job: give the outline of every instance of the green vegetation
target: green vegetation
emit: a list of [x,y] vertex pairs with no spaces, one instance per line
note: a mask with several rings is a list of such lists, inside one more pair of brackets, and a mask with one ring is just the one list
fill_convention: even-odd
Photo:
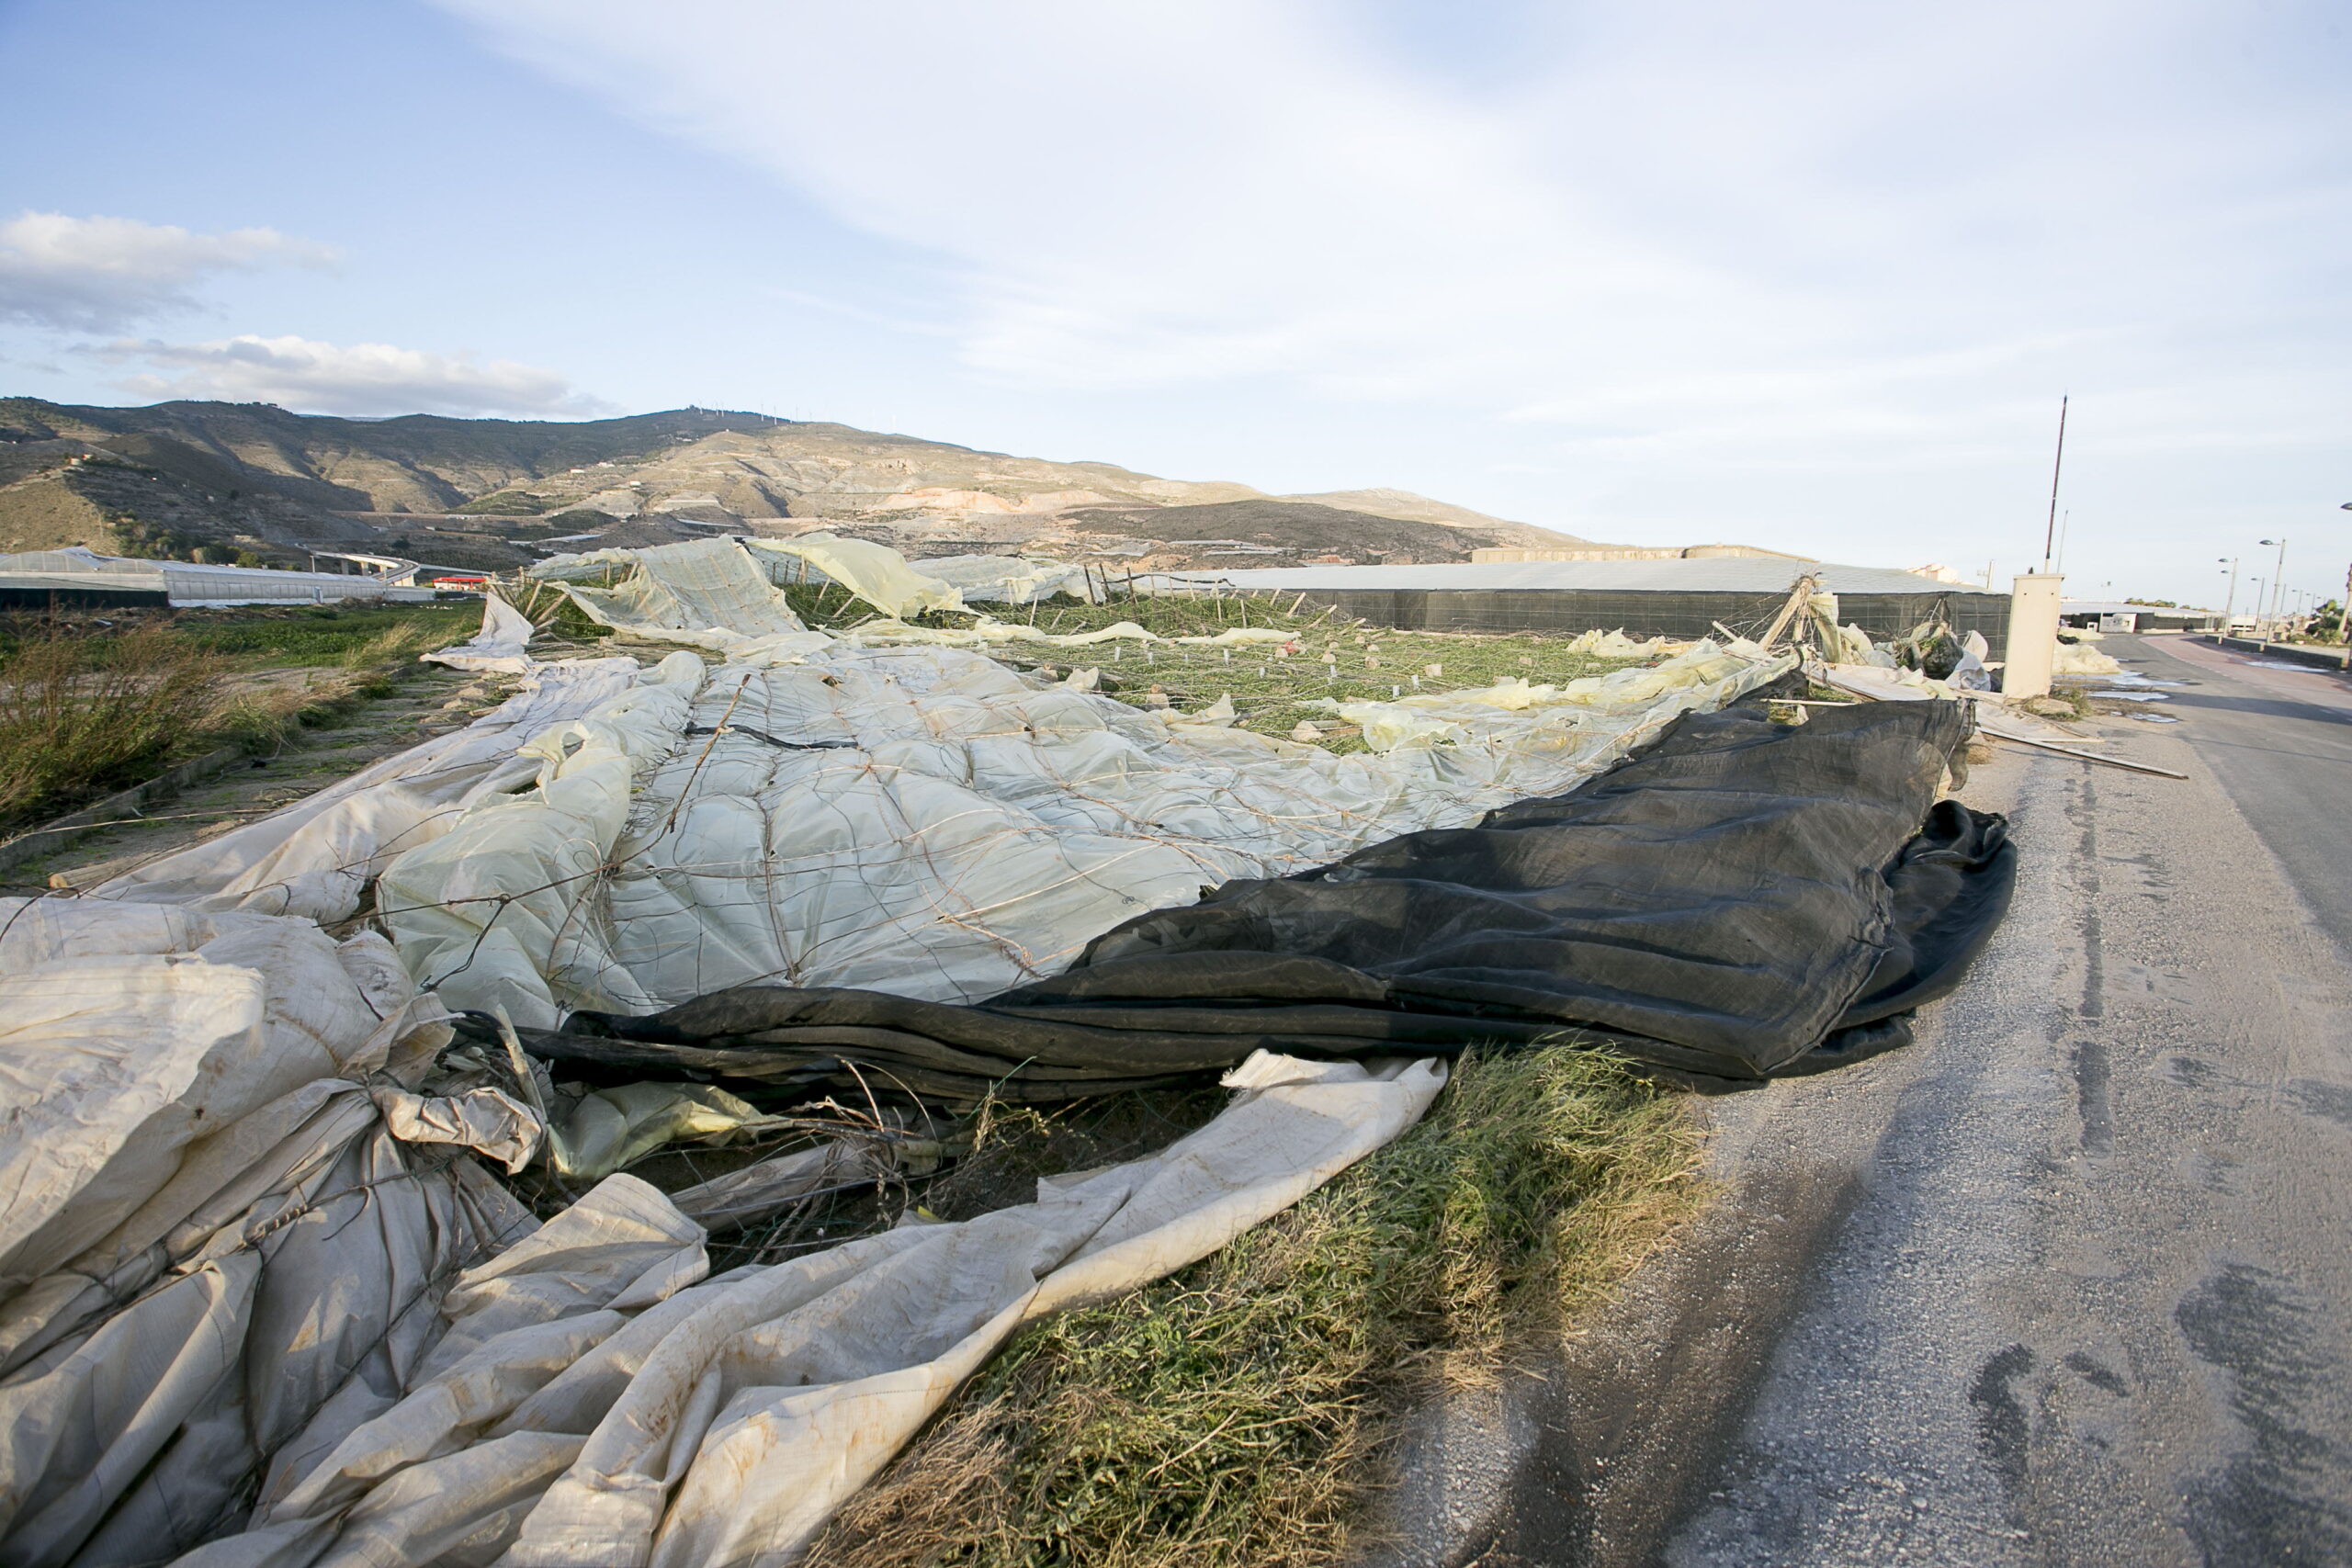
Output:
[[1599,1051],[1565,1046],[1465,1058],[1425,1122],[1308,1198],[1204,1260],[1138,1292],[1033,1326],[955,1400],[888,1472],[851,1504],[818,1546],[811,1562],[838,1568],[1008,1568],[1329,1564],[1341,1559],[1374,1489],[1396,1413],[1417,1397],[1494,1380],[1516,1348],[1534,1346],[1592,1306],[1702,1201],[1697,1137],[1679,1098],[1645,1084]]
[[366,663],[380,663],[404,651],[410,655],[465,638],[480,621],[480,602],[468,600],[441,604],[343,608],[332,606],[182,613],[171,630],[188,644],[244,666],[349,667],[355,658]]
[[[1550,684],[1637,666],[1642,660],[1607,660],[1570,651],[1566,638],[1543,636],[1413,633],[1370,626],[1306,606],[1288,613],[1289,595],[1270,599],[1123,598],[1098,606],[1063,598],[1037,605],[995,609],[994,617],[1057,633],[1080,633],[1131,620],[1164,638],[1211,637],[1239,628],[1283,630],[1295,650],[1262,643],[1227,647],[1121,641],[1067,649],[1015,641],[990,649],[1007,663],[1061,671],[1097,668],[1104,693],[1136,706],[1154,705],[1155,695],[1187,712],[1230,695],[1243,729],[1284,736],[1302,721],[1314,724],[1336,751],[1360,748],[1350,727],[1316,702],[1377,700],[1488,686],[1507,677]],[[872,610],[837,587],[788,586],[786,600],[809,626],[846,631],[875,618]],[[961,614],[919,617],[920,624],[967,628],[978,617]]]
[[[0,827],[22,826],[145,780],[178,761],[234,743],[257,751],[275,748],[299,729],[335,725],[366,701],[386,695],[420,652],[463,638],[480,610],[461,604],[345,610],[330,608],[117,613],[112,616],[66,624],[28,615],[0,621]],[[331,673],[292,684],[259,678],[262,672],[290,668]]]
[[160,628],[144,628],[113,638],[57,637],[19,640],[0,667],[0,822],[15,822],[80,797],[138,783],[185,743],[192,715],[209,715],[219,702],[220,661]]

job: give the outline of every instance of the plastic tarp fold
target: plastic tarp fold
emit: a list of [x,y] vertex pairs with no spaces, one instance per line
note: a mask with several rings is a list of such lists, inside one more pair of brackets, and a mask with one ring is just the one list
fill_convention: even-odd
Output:
[[[526,576],[556,582],[594,621],[641,638],[723,651],[760,646],[773,638],[793,637],[808,630],[756,559],[737,540],[718,536],[641,549],[613,549],[554,557],[524,569]],[[613,578],[610,587],[590,586],[587,579]]]
[[527,739],[621,696],[638,682],[638,665],[625,657],[537,664],[515,695],[466,727],[380,761],[270,816],[139,865],[93,890],[98,898],[307,918],[331,923],[355,914],[368,885],[393,855],[429,841],[455,824],[472,806],[532,784],[538,772],[538,759],[517,754]]
[[1291,878],[1234,880],[1192,905],[1147,913],[1097,938],[1065,973],[966,1007],[854,989],[744,985],[650,1017],[584,1016],[527,1047],[560,1062],[574,1055],[610,1069],[755,1079],[824,1070],[843,1060],[935,1095],[1056,1099],[1199,1073],[1263,1046],[1336,1054],[1594,1037],[1666,1073],[1723,1085],[1843,1061],[1908,1041],[1901,1014],[1951,987],[2000,919],[2015,876],[2003,819],[1936,799],[1949,757],[1969,731],[1961,704],[1923,702],[1823,708],[1804,725],[1780,725],[1752,707],[1686,716],[1645,752],[1569,794],[1507,805],[1475,825],[1402,834]]
[[489,673],[524,674],[529,671],[533,663],[526,649],[536,629],[528,619],[506,601],[494,593],[485,596],[483,623],[481,631],[470,641],[419,655],[421,661],[439,663],[458,670]]
[[[1208,1254],[1390,1140],[1419,1118],[1444,1082],[1434,1061],[1322,1064],[1259,1055],[1229,1077],[1237,1100],[1207,1125],[1159,1153],[1121,1166],[1041,1181],[1037,1201],[953,1224],[913,1224],[784,1263],[695,1283],[683,1247],[665,1255],[664,1201],[631,1178],[612,1177],[582,1202],[634,1205],[653,1255],[637,1280],[615,1295],[577,1289],[530,1295],[531,1312],[509,1311],[467,1277],[448,1297],[449,1339],[408,1396],[355,1429],[257,1516],[253,1529],[190,1554],[183,1568],[280,1568],[425,1562],[462,1542],[467,1561],[510,1564],[731,1568],[786,1563],[1023,1323],[1128,1291]],[[566,1215],[492,1267],[529,1250],[558,1278],[606,1242],[565,1235]]]
[[1042,559],[976,554],[926,558],[917,563],[921,571],[956,589],[964,604],[989,603],[1031,604],[1063,594],[1091,603],[1102,602],[1102,591],[1085,567]]
[[819,532],[786,539],[751,538],[742,542],[756,556],[797,564],[813,574],[812,580],[836,583],[895,620],[933,611],[956,611],[964,606],[956,587],[928,571],[929,563],[913,564],[889,547]]
[[337,944],[309,921],[100,900],[0,900],[0,1073],[11,1107],[0,1137],[0,1179],[11,1200],[0,1217],[0,1561],[41,1565],[152,1562],[235,1522],[264,1468],[301,1430],[387,1404],[438,1335],[430,1308],[458,1270],[531,1228],[529,1218],[464,1152],[483,1096],[457,1102],[397,1091],[446,1147],[411,1146],[395,1138],[363,1082],[415,1083],[450,1035],[446,1010],[417,991],[384,940],[368,934]]
[[413,972],[455,1009],[505,1011],[516,1026],[548,1030],[571,1009],[647,1013],[725,987],[763,980],[869,987],[925,999],[971,1000],[1060,970],[1098,933],[1154,908],[1190,903],[1207,886],[1305,869],[1405,831],[1466,823],[1509,800],[1555,793],[1607,767],[1687,709],[1717,707],[1786,667],[1702,644],[1658,667],[1433,710],[1397,707],[1445,728],[1430,743],[1348,757],[1178,714],[1147,712],[957,649],[829,648],[786,665],[732,662],[704,674],[691,656],[674,656],[637,689],[527,748],[545,761],[538,790],[482,801],[442,838],[390,863],[379,886],[379,908]]

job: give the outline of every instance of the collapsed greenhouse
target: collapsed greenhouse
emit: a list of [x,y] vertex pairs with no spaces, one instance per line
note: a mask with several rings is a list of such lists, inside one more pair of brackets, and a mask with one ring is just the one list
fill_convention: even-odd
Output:
[[[1483,632],[1621,630],[1636,637],[1690,639],[1754,630],[1766,623],[1786,598],[1794,570],[1789,560],[1750,556],[1648,560],[1599,559],[1408,565],[1306,566],[1188,576],[1200,584],[1219,581],[1235,592],[1295,593],[1382,626]],[[1838,597],[1842,617],[1876,639],[1898,638],[1924,621],[1941,619],[1957,634],[1978,633],[1996,660],[2004,656],[2009,613],[2009,595],[1891,570],[1805,561],[1801,569]]]
[[[822,536],[705,541],[542,562],[537,589],[643,651],[539,660],[531,616],[495,598],[475,641],[428,657],[520,682],[493,712],[243,826],[128,870],[83,897],[0,899],[0,1066],[13,1088],[0,1259],[0,1551],[25,1564],[660,1563],[786,1563],[1023,1323],[1128,1290],[1212,1252],[1402,1133],[1434,1101],[1464,1047],[1589,1040],[1675,1081],[1724,1089],[1831,1066],[1905,1043],[1909,1010],[1954,986],[2004,910],[2015,864],[2000,822],[1943,796],[1969,718],[1950,700],[1864,704],[1792,723],[1752,700],[1791,673],[1796,655],[1734,637],[1643,646],[1608,674],[1528,679],[1327,704],[1350,750],[1238,726],[1233,702],[1135,706],[1101,688],[1156,649],[1304,659],[1297,628],[1258,624],[1170,637],[1128,619],[1069,634],[962,607],[1028,604],[1070,581],[1024,562],[961,562],[954,583],[876,546]],[[944,1122],[989,1100],[1055,1100],[1168,1081],[1224,1082],[1234,1097],[1207,1124],[1138,1159],[1042,1181],[1035,1201],[948,1223],[910,1211],[887,1229],[714,1273],[710,1235],[743,1215],[938,1145]],[[794,1096],[867,1096],[869,1136],[811,1145],[668,1191],[621,1168],[666,1144],[780,1126]],[[818,581],[875,613],[852,627],[811,627],[785,588]],[[1826,596],[1814,608],[1833,660],[1871,652]],[[571,1197],[535,1213],[504,1179],[530,1168]],[[1883,661],[1915,698],[1958,694]]]

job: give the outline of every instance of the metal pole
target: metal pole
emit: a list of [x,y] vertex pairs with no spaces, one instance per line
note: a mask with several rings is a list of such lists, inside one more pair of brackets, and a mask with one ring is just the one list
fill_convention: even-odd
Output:
[[2063,454],[2068,402],[2068,397],[2063,394],[2053,471],[2049,518],[2046,529],[2043,570],[2047,573],[2052,568],[2053,541],[2056,530],[2060,475],[2063,468]]
[[2236,558],[2227,558],[2226,561],[2230,573],[2228,595],[2225,605],[2222,633],[2224,637],[2230,635],[2240,560]]

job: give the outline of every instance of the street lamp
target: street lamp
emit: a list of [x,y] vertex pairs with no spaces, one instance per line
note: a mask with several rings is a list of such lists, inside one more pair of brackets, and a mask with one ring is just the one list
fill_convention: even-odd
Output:
[[[2338,642],[2352,644],[2352,569],[2347,569],[2344,597],[2339,601]],[[2343,510],[2352,511],[2352,502],[2340,503]]]
[[2221,563],[2226,565],[2229,570],[2229,586],[2222,624],[2221,630],[2224,638],[2231,634],[2236,588],[2240,563],[2238,558],[2217,558]]
[[2278,556],[2272,581],[2273,600],[2272,619],[2274,623],[2278,619],[2279,607],[2284,601],[2283,570],[2283,556],[2287,542],[2286,536],[2282,535],[2278,540],[2265,539],[2258,542],[2265,546],[2277,546]]

